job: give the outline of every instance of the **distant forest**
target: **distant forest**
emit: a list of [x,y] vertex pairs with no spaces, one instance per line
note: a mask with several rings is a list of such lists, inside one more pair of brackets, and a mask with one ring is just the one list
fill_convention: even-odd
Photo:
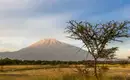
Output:
[[[52,61],[48,61],[36,60],[19,60],[15,59],[3,58],[5,59],[0,59],[0,65],[59,65],[63,64],[66,65],[76,65],[77,64],[78,65],[83,64],[81,65],[86,65],[87,64],[91,66],[91,64],[92,66],[94,62],[95,61],[91,60],[83,61],[85,60],[81,61],[54,61],[56,60]],[[98,64],[126,64],[130,63],[130,62],[126,60],[122,60],[120,61],[98,61]]]

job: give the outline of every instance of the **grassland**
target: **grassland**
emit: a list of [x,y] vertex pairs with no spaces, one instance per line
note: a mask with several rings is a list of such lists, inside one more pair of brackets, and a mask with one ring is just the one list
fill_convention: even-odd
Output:
[[[77,71],[77,70],[74,65],[68,66],[69,67],[63,66],[62,67],[58,65],[56,66],[48,65],[44,66],[46,65],[13,65],[11,66],[4,66],[3,71],[0,72],[0,80],[95,80],[95,77],[90,75],[84,75],[78,72]],[[120,65],[107,65],[109,68],[110,69],[106,72],[104,72],[100,75],[102,76],[102,80],[130,80],[130,65],[126,65],[125,67]],[[82,66],[81,64],[80,66]],[[101,66],[100,64],[99,66]]]

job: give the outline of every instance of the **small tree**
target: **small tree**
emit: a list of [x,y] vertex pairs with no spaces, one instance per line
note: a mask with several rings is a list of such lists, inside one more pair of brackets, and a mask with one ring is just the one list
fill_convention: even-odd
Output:
[[128,56],[128,63],[130,63],[130,56]]
[[[122,22],[111,21],[104,24],[92,24],[88,22],[82,22],[84,21],[79,22],[75,21],[71,20],[73,21],[69,21],[68,24],[69,24],[66,29],[66,32],[70,34],[70,36],[69,37],[73,39],[80,40],[83,42],[87,49],[87,52],[93,56],[94,60],[94,73],[97,79],[98,79],[97,70],[97,58],[98,60],[101,56],[101,55],[105,54],[106,55],[112,48],[107,49],[106,47],[110,42],[115,41],[122,42],[122,41],[117,39],[122,38],[128,38],[129,36],[129,25],[128,25],[130,22],[126,21]],[[107,53],[105,53],[106,51]]]

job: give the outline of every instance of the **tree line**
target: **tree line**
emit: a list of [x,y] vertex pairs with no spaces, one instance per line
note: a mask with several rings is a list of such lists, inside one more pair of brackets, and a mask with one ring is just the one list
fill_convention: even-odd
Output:
[[[80,65],[80,64],[84,65],[88,64],[90,66],[94,64],[94,61],[93,60],[89,60],[75,61],[58,61],[54,60],[52,61],[38,60],[21,60],[15,59],[3,58],[5,59],[0,59],[0,65],[59,65],[63,64],[68,65]],[[126,60],[121,60],[119,61],[97,61],[98,64],[114,64],[112,65],[117,64],[130,64],[130,62]]]

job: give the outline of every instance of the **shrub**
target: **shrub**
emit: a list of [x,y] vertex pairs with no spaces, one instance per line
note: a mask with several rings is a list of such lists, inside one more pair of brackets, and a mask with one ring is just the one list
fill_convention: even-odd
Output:
[[102,66],[101,69],[103,72],[106,72],[110,69],[106,66]]
[[117,75],[118,76],[114,76],[109,79],[111,80],[125,80],[124,77]]

